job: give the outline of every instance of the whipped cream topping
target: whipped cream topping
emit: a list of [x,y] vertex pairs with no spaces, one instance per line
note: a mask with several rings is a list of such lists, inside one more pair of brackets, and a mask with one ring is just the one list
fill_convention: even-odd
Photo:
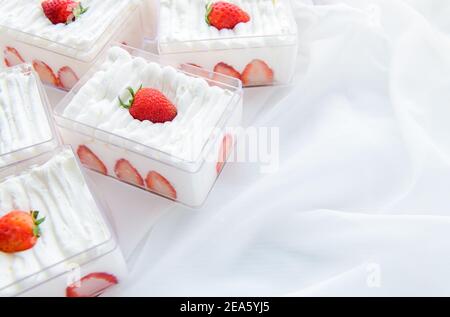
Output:
[[[22,279],[63,261],[69,265],[69,258],[107,241],[110,237],[110,233],[85,182],[72,151],[65,149],[60,152],[43,165],[34,167],[18,175],[10,177],[0,183],[0,217],[13,210],[36,210],[40,212],[39,217],[47,217],[40,226],[42,234],[37,243],[32,249],[26,251],[13,254],[0,253],[0,295],[2,295],[2,289]],[[26,285],[19,283],[13,286],[13,293],[32,286],[39,281],[32,280]],[[51,278],[51,272],[46,272],[46,278]],[[9,288],[7,296],[12,292]],[[87,261],[91,259],[81,259]]]
[[[28,42],[40,45],[51,50],[56,49],[55,45],[57,44],[77,50],[90,50],[107,41],[107,39],[100,41],[103,34],[111,27],[122,21],[120,17],[126,15],[128,11],[136,6],[137,0],[81,0],[83,7],[88,8],[88,11],[82,15],[74,22],[67,25],[63,24],[53,25],[43,12],[41,5],[42,0],[0,0],[0,25],[8,29],[23,32],[22,34],[16,34],[14,36],[23,37],[28,34],[32,36],[22,39]],[[53,43],[45,42],[47,40]]]
[[[163,67],[140,57],[134,57],[120,47],[114,47],[109,50],[107,58],[100,70],[93,75],[72,99],[68,106],[64,109],[63,116],[71,119],[155,149],[182,160],[191,162],[196,161],[208,139],[233,98],[234,93],[216,86],[209,86],[206,80],[189,76],[170,66]],[[121,108],[117,97],[127,101],[130,97],[126,87],[138,88],[141,84],[145,87],[155,88],[162,92],[177,108],[178,114],[174,120],[163,124],[137,120],[132,117],[127,109]],[[141,147],[134,145],[129,149],[139,151]]]
[[[38,88],[35,76],[31,73],[23,73],[21,68],[14,68],[13,70],[0,72],[0,156],[4,154],[12,152],[48,141],[52,138],[52,132]],[[2,160],[0,158],[0,166]]]
[[[233,29],[225,29],[219,30],[213,26],[209,26],[205,20],[207,0],[160,0],[159,42],[161,51],[175,51],[185,49],[189,50],[196,49],[254,47],[271,44],[278,44],[296,39],[285,35],[293,35],[297,34],[297,27],[287,0],[226,0],[230,2],[236,4],[250,15],[251,20],[246,23],[240,23]],[[220,40],[207,42],[190,42],[201,40]]]

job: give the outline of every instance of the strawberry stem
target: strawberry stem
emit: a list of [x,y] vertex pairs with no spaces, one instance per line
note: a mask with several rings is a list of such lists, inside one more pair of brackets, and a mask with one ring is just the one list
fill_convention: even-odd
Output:
[[213,6],[213,2],[211,1],[206,4],[206,9],[205,22],[209,25],[211,25],[209,18],[209,16],[212,10]]
[[131,97],[128,103],[124,103],[120,97],[119,95],[118,99],[121,107],[122,107],[126,109],[130,109],[134,102],[135,97],[138,92],[143,88],[143,84],[141,84],[136,93],[132,87],[128,87],[127,89],[129,92],[131,96]]
[[73,16],[71,19],[66,22],[66,24],[73,22],[80,17],[80,16],[88,11],[89,7],[84,8],[80,2],[73,10],[72,12]]
[[87,12],[89,8],[89,7],[84,8],[80,2],[80,10],[79,15],[81,15]]
[[30,214],[32,218],[34,224],[33,231],[33,235],[38,238],[41,236],[41,231],[39,225],[43,223],[44,222],[46,218],[44,217],[40,219],[38,219],[39,211],[30,211]]

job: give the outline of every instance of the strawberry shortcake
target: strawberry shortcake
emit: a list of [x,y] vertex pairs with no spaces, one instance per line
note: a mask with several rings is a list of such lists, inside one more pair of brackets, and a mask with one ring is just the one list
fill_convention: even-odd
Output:
[[135,46],[141,45],[143,36],[142,32],[143,26],[141,19],[140,0],[104,0],[100,1],[92,0],[0,0],[0,47],[3,54],[4,64],[10,66],[25,62],[32,64],[45,83],[68,90],[73,86],[89,67],[95,58],[110,41],[125,42]]
[[269,85],[289,82],[292,76],[297,53],[297,26],[288,0],[228,0],[224,1],[196,0],[179,1],[175,0],[160,0],[158,37],[155,42],[159,54],[168,56],[181,63],[189,63],[242,80],[243,85],[247,87],[252,86]]
[[0,263],[0,296],[65,296],[74,297],[97,296],[108,288],[120,282],[126,272],[126,268],[121,254],[114,241],[110,230],[103,217],[100,206],[94,198],[87,185],[73,153],[69,148],[61,147],[44,157],[36,158],[17,166],[12,170],[0,171]]
[[[242,99],[238,80],[233,80],[234,85],[219,83],[220,74],[210,74],[215,79],[209,81],[186,72],[182,72],[171,66],[163,66],[156,61],[158,57],[125,47],[112,47],[103,60],[70,98],[66,98],[56,109],[57,122],[61,129],[63,139],[77,148],[81,163],[102,174],[112,176],[128,183],[190,205],[197,205],[202,203],[223,166],[224,150],[222,149],[225,126],[240,126]],[[226,145],[231,149],[232,145]]]

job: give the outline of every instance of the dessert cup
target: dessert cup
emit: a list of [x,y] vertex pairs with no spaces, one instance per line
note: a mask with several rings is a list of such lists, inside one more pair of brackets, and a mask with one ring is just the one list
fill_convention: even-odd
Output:
[[105,218],[106,205],[94,197],[92,190],[85,177],[74,153],[68,146],[60,146],[53,150],[0,170],[0,217],[13,210],[38,210],[45,220],[40,226],[41,235],[32,249],[16,253],[0,253],[0,296],[31,296],[80,297],[97,296],[118,283],[126,276],[127,269],[124,260],[115,240],[112,229]]
[[[199,75],[198,68],[185,64],[182,70],[176,69],[171,61],[137,49],[121,45],[111,47],[55,109],[55,118],[63,139],[67,143],[72,145],[86,166],[102,174],[107,175],[192,207],[200,206],[206,199],[235,143],[235,128],[241,126],[242,108],[242,93],[241,82],[237,79],[206,71]],[[174,103],[179,112],[172,122],[155,123],[133,119],[128,110],[121,108],[117,97],[126,98],[128,85],[137,89],[142,83],[144,87],[156,88],[161,91]]]
[[237,78],[241,79],[244,87],[275,85],[285,85],[290,83],[294,74],[298,47],[297,27],[289,0],[229,0],[246,11],[250,17],[250,21],[246,23],[239,23],[233,30],[225,29],[219,30],[213,26],[209,26],[205,20],[207,0],[188,0],[184,1],[170,0],[161,0],[157,6],[159,20],[157,30],[157,36],[146,39],[144,46],[147,51],[164,56],[180,64],[191,64],[203,69],[219,72],[235,73]]
[[81,1],[83,5],[88,8],[87,12],[75,21],[67,25],[61,24],[53,25],[45,16],[41,7],[41,1],[17,0],[0,0],[0,50],[3,55],[3,61],[6,66],[12,66],[26,62],[32,64],[44,83],[69,91],[73,86],[84,74],[93,63],[95,59],[111,41],[123,42],[137,47],[141,46],[144,32],[142,1],[138,0],[106,0],[102,1],[88,0]]

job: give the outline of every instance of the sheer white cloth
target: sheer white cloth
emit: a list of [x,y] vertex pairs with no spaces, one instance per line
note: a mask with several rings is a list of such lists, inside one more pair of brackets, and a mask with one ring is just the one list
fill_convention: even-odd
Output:
[[[261,174],[257,165],[234,163],[227,166],[204,207],[198,210],[191,210],[122,185],[118,194],[110,181],[95,177],[113,207],[120,238],[132,263],[131,277],[111,295],[195,296],[226,295],[272,296],[291,295],[450,295],[450,18],[450,0],[293,0],[300,29],[301,46],[296,83],[289,88],[251,89],[246,93],[245,126],[274,126],[280,128],[280,169],[274,174]],[[156,212],[162,214],[151,232],[142,217],[150,217]],[[140,240],[140,247],[131,252]]]

